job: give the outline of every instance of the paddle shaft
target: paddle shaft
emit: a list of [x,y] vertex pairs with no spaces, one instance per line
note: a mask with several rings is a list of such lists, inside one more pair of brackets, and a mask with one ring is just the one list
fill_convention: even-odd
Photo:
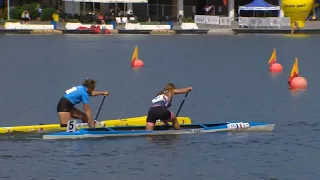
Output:
[[177,118],[183,105],[188,95],[189,91],[185,94],[185,96],[179,107],[179,108],[176,114],[176,116]]
[[104,96],[101,103],[96,116],[95,119],[96,120],[97,120],[100,113],[102,107],[105,99],[107,97],[105,96]]

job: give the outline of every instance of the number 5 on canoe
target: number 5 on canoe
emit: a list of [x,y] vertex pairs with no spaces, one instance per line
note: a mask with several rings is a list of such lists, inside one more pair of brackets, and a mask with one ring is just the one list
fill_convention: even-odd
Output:
[[67,132],[75,132],[76,130],[76,120],[70,120],[69,122],[68,120],[67,128]]

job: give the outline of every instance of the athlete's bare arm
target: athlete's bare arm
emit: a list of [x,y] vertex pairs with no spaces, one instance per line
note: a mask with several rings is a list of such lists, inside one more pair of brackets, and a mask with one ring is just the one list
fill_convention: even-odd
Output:
[[88,119],[88,125],[89,123],[91,127],[94,127],[94,121],[93,121],[91,109],[88,104],[83,104],[83,107]]
[[174,89],[174,93],[177,94],[182,94],[192,90],[192,87],[186,87],[188,88]]
[[109,94],[109,92],[107,91],[99,92],[101,91],[92,91],[91,94],[91,96],[96,96],[103,95],[108,96]]

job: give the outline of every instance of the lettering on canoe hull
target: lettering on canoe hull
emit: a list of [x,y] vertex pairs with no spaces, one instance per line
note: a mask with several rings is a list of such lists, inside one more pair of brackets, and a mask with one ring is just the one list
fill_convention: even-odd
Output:
[[186,131],[188,131],[193,134],[203,133],[204,129],[202,128],[198,129],[190,129]]
[[249,123],[231,123],[227,124],[227,127],[230,129],[239,129],[246,128],[250,127]]

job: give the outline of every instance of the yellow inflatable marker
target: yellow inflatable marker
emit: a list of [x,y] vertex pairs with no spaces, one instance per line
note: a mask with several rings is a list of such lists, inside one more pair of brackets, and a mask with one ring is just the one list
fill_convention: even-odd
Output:
[[282,9],[286,17],[290,17],[291,21],[291,23],[290,21],[292,27],[294,26],[294,22],[296,22],[299,28],[301,28],[305,27],[305,23],[306,19],[314,5],[314,0],[282,0]]

